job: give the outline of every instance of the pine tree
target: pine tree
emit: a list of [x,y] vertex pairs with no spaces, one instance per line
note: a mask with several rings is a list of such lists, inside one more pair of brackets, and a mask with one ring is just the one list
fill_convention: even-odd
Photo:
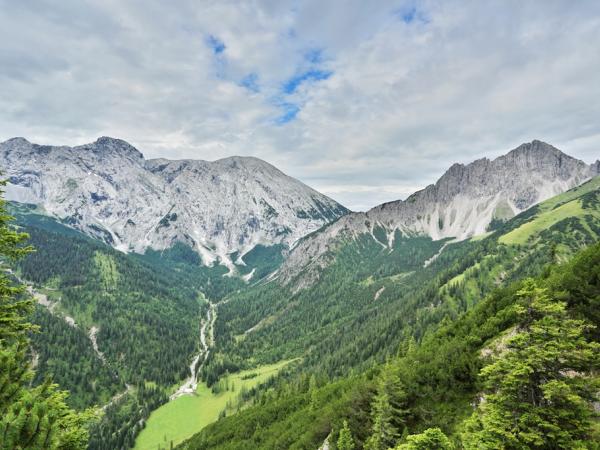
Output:
[[338,450],[354,450],[355,446],[354,440],[350,429],[346,420],[343,421],[343,426],[339,433],[339,437],[337,442],[337,446]]
[[479,408],[467,422],[463,440],[466,449],[526,448],[531,449],[565,449],[588,448],[586,443],[591,433],[592,404],[599,383],[589,374],[600,367],[600,344],[587,342],[584,336],[590,327],[580,320],[571,319],[567,313],[565,303],[551,298],[546,289],[539,288],[531,279],[518,294],[519,300],[515,307],[519,320],[518,332],[506,341],[506,350],[491,364],[482,369],[481,376],[487,393]]
[[405,394],[399,379],[391,366],[387,365],[382,372],[379,380],[377,392],[371,406],[371,413],[373,422],[371,435],[365,444],[365,448],[369,450],[385,450],[394,446],[400,435],[400,431],[403,427],[404,417],[407,411],[404,408]]
[[86,449],[88,434],[85,426],[91,418],[91,413],[78,414],[68,408],[65,402],[67,394],[57,390],[55,385],[48,380],[36,387],[30,387],[30,381],[33,377],[26,355],[28,344],[27,333],[35,329],[25,318],[33,309],[32,300],[26,297],[23,287],[15,284],[7,274],[6,264],[30,252],[31,248],[24,245],[27,235],[16,231],[10,224],[12,219],[6,212],[5,201],[0,198],[0,261],[4,267],[0,271],[0,449]]
[[395,450],[430,450],[434,449],[439,450],[453,450],[455,447],[447,436],[438,428],[429,428],[422,433],[408,436],[406,443],[397,446]]
[[309,381],[310,404],[310,410],[317,410],[320,404],[320,400],[318,390],[318,385],[316,379],[316,377],[312,374]]

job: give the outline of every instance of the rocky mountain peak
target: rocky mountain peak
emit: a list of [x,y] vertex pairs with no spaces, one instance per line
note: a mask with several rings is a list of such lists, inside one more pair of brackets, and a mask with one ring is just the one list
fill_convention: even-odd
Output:
[[103,153],[109,153],[122,154],[139,159],[143,159],[143,154],[130,144],[123,140],[105,136],[101,136],[93,143],[77,147],[75,148],[90,150],[96,153],[102,154]]
[[92,143],[76,147],[41,146],[24,141],[12,140],[0,144],[0,169],[4,170],[10,181],[6,189],[7,199],[41,205],[49,213],[79,229],[124,251],[144,252],[148,248],[160,250],[171,247],[177,242],[184,242],[200,254],[205,264],[222,263],[233,269],[233,263],[258,245],[275,245],[292,246],[298,239],[349,212],[341,205],[259,159],[250,157],[233,157],[215,161],[190,160],[144,159],[142,153],[123,140],[102,136]]
[[[588,165],[584,162],[565,154],[551,145],[538,140],[524,144],[493,160],[482,158],[468,164],[453,164],[440,178],[437,182],[413,194],[403,201],[390,202],[374,207],[366,213],[353,213],[345,216],[333,224],[303,240],[292,252],[282,268],[281,279],[285,282],[291,280],[303,266],[321,267],[326,264],[326,255],[337,245],[349,236],[373,233],[378,227],[378,235],[386,234],[388,246],[393,241],[397,230],[406,236],[424,235],[436,240],[445,238],[464,239],[487,232],[492,221],[497,223],[508,219],[536,204],[582,183],[600,173],[600,163]],[[386,243],[378,239],[381,245]]]
[[0,145],[8,152],[27,152],[31,149],[33,145],[26,139],[22,137],[14,137],[0,143]]
[[564,153],[552,145],[537,139],[535,139],[530,142],[524,143],[520,145],[514,149],[508,152],[506,156],[517,155],[523,153],[532,153],[538,156],[543,156],[544,153],[549,154],[560,155],[564,155]]
[[564,179],[568,178],[571,174],[572,167],[576,165],[585,167],[585,163],[570,156],[564,153],[555,147],[547,143],[537,140],[523,144],[505,155],[497,158],[497,164],[507,166],[514,166],[527,168],[533,170],[541,170],[546,172],[550,171],[554,174]]
[[16,146],[31,145],[31,144],[28,140],[23,137],[13,137],[0,144],[8,146]]

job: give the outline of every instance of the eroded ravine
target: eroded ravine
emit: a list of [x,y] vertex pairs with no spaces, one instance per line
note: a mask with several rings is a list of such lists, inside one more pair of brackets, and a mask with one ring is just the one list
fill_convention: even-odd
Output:
[[202,320],[200,330],[200,340],[201,348],[199,352],[193,359],[189,367],[190,373],[190,377],[186,379],[184,383],[170,397],[170,401],[184,395],[190,395],[195,393],[198,385],[198,377],[201,370],[210,353],[210,349],[213,344],[213,333],[214,323],[216,319],[216,305],[209,302],[209,307],[207,311],[206,318]]

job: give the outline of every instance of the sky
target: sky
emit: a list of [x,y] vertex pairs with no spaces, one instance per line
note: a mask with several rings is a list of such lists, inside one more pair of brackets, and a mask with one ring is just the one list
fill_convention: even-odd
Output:
[[105,135],[125,139],[149,157],[215,159],[236,155],[259,157],[354,210],[364,210],[383,202],[404,198],[438,179],[452,163],[497,156],[534,139],[541,139],[589,163],[600,158],[600,2],[595,0],[504,0],[294,1],[78,0],[40,1],[0,0],[0,141],[19,135],[39,144],[79,145]]

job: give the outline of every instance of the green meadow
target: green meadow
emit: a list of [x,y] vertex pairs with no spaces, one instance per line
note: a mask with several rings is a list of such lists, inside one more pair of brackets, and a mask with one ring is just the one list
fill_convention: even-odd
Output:
[[218,419],[220,413],[231,405],[235,404],[240,393],[244,390],[248,390],[267,381],[293,360],[288,360],[269,365],[266,365],[232,374],[221,381],[221,385],[226,387],[216,394],[203,383],[199,384],[195,395],[186,395],[169,402],[152,412],[145,427],[136,440],[135,450],[146,450],[169,449],[171,445],[175,446]]
[[530,239],[559,222],[570,217],[581,217],[585,215],[597,216],[597,212],[585,210],[582,206],[580,197],[587,193],[595,191],[600,188],[600,177],[596,177],[581,185],[541,203],[539,206],[539,211],[533,219],[508,233],[500,237],[499,242],[506,244],[524,244]]
[[549,228],[553,225],[561,221],[570,217],[579,217],[585,213],[579,200],[574,200],[560,206],[554,210],[542,212],[533,220],[522,225],[518,228],[506,234],[499,239],[500,242],[506,244],[519,244],[524,245],[532,237]]

